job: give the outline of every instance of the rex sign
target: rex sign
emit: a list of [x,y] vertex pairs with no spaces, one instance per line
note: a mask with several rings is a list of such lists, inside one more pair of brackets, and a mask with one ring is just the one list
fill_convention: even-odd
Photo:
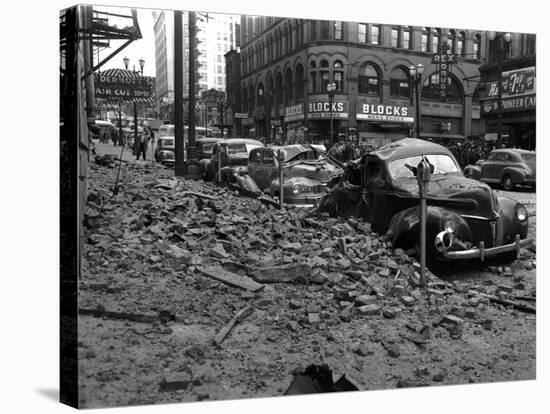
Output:
[[404,123],[410,123],[414,122],[414,118],[408,114],[412,112],[409,107],[396,105],[385,105],[369,104],[357,103],[356,120],[378,121]]
[[446,101],[447,99],[448,74],[450,71],[452,64],[456,63],[456,55],[452,53],[448,53],[448,47],[445,43],[440,49],[439,53],[432,55],[432,63],[438,65],[438,83],[440,92],[439,96],[441,101]]

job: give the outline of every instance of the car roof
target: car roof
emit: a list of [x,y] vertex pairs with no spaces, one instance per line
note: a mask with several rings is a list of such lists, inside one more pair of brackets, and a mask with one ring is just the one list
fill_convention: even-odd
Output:
[[267,147],[275,152],[279,150],[279,149],[283,151],[285,155],[285,161],[291,159],[300,154],[309,151],[313,151],[319,153],[325,153],[325,151],[318,146],[314,146],[298,144],[290,144],[292,145],[278,146],[273,146]]
[[198,137],[197,139],[196,137],[196,142],[201,142],[205,143],[212,142],[219,142],[224,140],[224,138],[208,137]]
[[537,153],[535,152],[522,149],[508,148],[499,148],[501,149],[496,149],[491,152],[494,153],[514,153],[520,155],[526,154],[530,154],[534,155]]
[[441,153],[453,156],[450,150],[443,146],[429,141],[415,138],[405,138],[380,147],[376,150],[369,153],[370,156],[375,156],[382,160],[386,160],[410,156],[434,153]]
[[231,139],[224,139],[219,142],[221,144],[247,144],[263,146],[265,145],[260,141],[252,139],[244,138],[233,138]]

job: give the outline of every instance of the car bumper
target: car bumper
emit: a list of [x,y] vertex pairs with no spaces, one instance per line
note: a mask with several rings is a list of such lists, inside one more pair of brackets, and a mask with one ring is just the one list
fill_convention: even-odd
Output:
[[479,258],[482,262],[487,258],[501,254],[515,251],[517,256],[519,256],[520,250],[523,247],[531,245],[535,239],[533,238],[520,239],[520,235],[516,235],[515,242],[510,244],[488,248],[484,248],[484,242],[480,242],[479,248],[475,248],[459,251],[448,251],[443,253],[444,257],[452,260],[461,259],[475,259]]
[[324,193],[322,194],[317,194],[297,196],[285,196],[283,201],[285,205],[291,205],[291,206],[304,208],[317,207],[320,201],[323,197]]

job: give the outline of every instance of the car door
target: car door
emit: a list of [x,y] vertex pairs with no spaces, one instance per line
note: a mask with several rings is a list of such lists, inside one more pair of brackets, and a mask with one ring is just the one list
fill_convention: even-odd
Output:
[[376,231],[380,230],[386,227],[390,219],[395,213],[389,195],[390,195],[389,188],[390,183],[384,163],[378,160],[370,159],[365,167],[363,183],[366,187],[367,191],[366,201],[367,205],[367,219]]
[[263,188],[261,185],[261,151],[258,149],[253,149],[250,153],[248,163],[248,168],[247,166],[248,173],[261,190]]
[[503,163],[505,159],[505,154],[498,152],[492,152],[487,161],[483,162],[481,169],[481,181],[496,182],[500,181],[500,172],[502,168]]

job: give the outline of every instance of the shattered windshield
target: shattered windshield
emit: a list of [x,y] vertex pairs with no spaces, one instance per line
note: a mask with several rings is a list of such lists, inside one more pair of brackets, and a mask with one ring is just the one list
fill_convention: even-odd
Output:
[[[416,168],[422,158],[421,156],[411,156],[390,161],[389,166],[389,172],[393,179],[415,178],[412,167]],[[433,167],[432,175],[435,175],[460,172],[459,168],[450,156],[442,154],[429,154],[424,156]]]

